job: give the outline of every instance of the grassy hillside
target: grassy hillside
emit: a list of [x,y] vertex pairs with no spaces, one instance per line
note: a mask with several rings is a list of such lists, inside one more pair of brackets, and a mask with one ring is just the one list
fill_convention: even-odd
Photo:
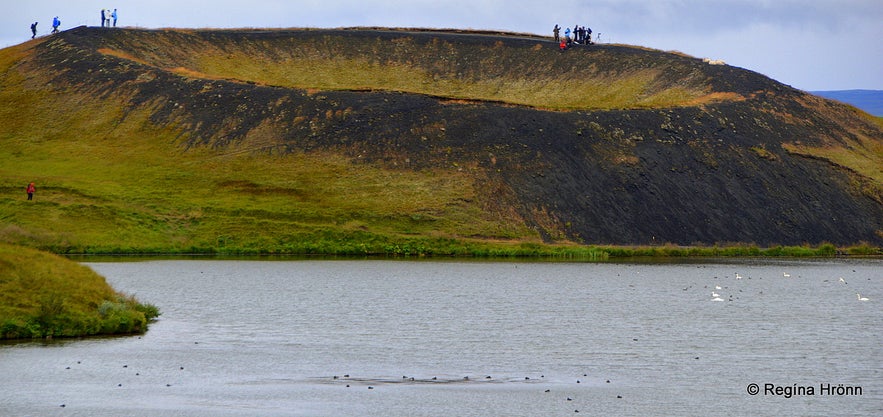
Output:
[[[202,252],[206,251],[356,253],[395,252],[399,236],[418,236],[434,246],[448,238],[473,236],[536,240],[526,227],[484,213],[477,204],[472,178],[456,170],[391,171],[368,165],[354,165],[348,158],[333,152],[295,152],[282,155],[253,154],[250,142],[226,149],[192,148],[182,153],[179,129],[154,127],[145,110],[127,110],[125,100],[114,97],[103,100],[70,91],[54,95],[42,87],[43,80],[27,80],[12,67],[28,46],[5,50],[0,65],[6,87],[0,91],[0,101],[11,104],[0,110],[0,118],[6,122],[3,131],[4,152],[0,152],[0,217],[7,223],[0,231],[0,239],[62,252]],[[33,181],[38,185],[35,201],[25,201],[23,184]]]
[[159,312],[155,306],[140,303],[132,297],[118,293],[111,288],[103,278],[90,269],[67,259],[36,250],[0,243],[0,339],[44,337],[65,337],[106,334],[144,333],[150,320],[158,316]]
[[[676,244],[710,246],[720,243],[815,246],[878,245],[883,239],[881,126],[847,107],[809,96],[748,71],[663,52],[609,45],[559,52],[552,42],[531,37],[396,31],[151,31],[81,28],[0,51],[0,167],[0,240],[64,253],[163,252],[401,254],[563,254],[604,257],[597,245]],[[36,201],[25,201],[24,186],[36,182]]]

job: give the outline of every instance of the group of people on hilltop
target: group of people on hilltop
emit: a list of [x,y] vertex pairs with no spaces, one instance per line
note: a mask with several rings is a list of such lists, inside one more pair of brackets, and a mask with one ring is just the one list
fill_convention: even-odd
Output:
[[[51,33],[57,33],[61,22],[57,16],[53,18],[52,27],[53,28]],[[35,38],[37,34],[37,30],[38,22],[35,22],[30,25],[30,28],[32,33],[32,37],[31,40]]]
[[[118,15],[117,9],[115,7],[112,11],[109,9],[101,9],[101,27],[116,27],[117,23]],[[61,22],[57,16],[53,18],[52,29],[51,33],[58,33]],[[35,22],[30,25],[32,35],[31,39],[34,39],[37,35],[37,30],[38,22]]]
[[563,38],[560,36],[561,28],[556,24],[553,31],[555,43],[559,43],[561,51],[573,44],[578,44],[589,45],[593,44],[591,39],[592,31],[590,27],[575,25],[572,31],[569,27],[565,29]]
[[101,27],[116,27],[117,20],[118,16],[116,7],[112,11],[109,9],[101,9]]
[[[61,22],[59,18],[55,15],[52,22],[52,29],[51,33],[58,33]],[[37,30],[38,22],[35,22],[30,25],[32,35],[31,39],[34,39],[37,35]]]

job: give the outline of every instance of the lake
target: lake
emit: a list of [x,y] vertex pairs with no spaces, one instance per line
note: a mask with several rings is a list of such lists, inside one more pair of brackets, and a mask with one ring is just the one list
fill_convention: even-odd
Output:
[[136,262],[85,262],[116,288],[160,307],[163,314],[144,336],[1,344],[0,354],[0,415],[21,416],[428,416],[675,415],[684,416],[739,415],[862,416],[883,415],[883,269],[882,260],[741,260],[687,260],[652,263],[511,262],[447,260],[404,261],[388,260],[152,260]]

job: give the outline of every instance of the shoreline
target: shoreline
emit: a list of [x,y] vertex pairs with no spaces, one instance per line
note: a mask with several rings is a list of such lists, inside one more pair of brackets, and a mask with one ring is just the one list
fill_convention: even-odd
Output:
[[182,258],[205,259],[282,258],[317,259],[366,259],[377,260],[400,259],[442,259],[561,260],[576,259],[599,261],[635,258],[821,258],[825,259],[848,258],[883,258],[883,248],[866,245],[838,247],[828,244],[813,246],[778,246],[762,248],[753,245],[694,247],[668,245],[660,246],[595,246],[565,247],[528,244],[514,247],[477,247],[467,250],[453,252],[449,250],[425,247],[384,252],[355,252],[343,250],[338,252],[292,252],[265,250],[222,251],[214,250],[187,252],[166,251],[162,252],[66,252],[57,254],[70,258],[108,257],[117,258]]

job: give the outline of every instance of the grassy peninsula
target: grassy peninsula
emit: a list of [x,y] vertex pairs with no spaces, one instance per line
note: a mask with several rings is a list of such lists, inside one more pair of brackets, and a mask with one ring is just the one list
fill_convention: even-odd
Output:
[[147,330],[148,324],[160,314],[157,307],[137,301],[134,297],[114,291],[103,278],[87,267],[60,256],[32,249],[0,243],[0,339],[15,339],[69,337],[141,333]]

